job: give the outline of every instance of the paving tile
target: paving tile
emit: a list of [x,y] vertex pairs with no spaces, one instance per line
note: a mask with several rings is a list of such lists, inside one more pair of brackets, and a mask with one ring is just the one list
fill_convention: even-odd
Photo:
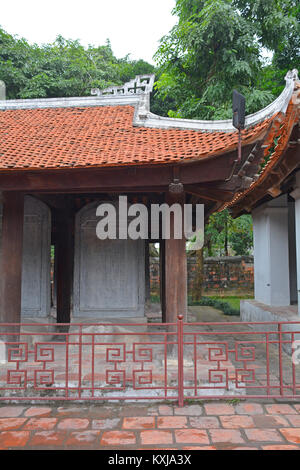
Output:
[[[253,416],[253,420],[256,428],[271,428],[275,427],[289,426],[289,424],[286,418],[281,415],[268,415],[264,414],[266,415],[259,415]],[[290,415],[296,417],[298,416],[296,415]]]
[[[259,448],[265,450],[289,450],[300,449],[300,405],[287,403],[273,403],[263,401],[259,403],[245,402],[234,406],[228,403],[209,402],[204,405],[187,405],[182,408],[167,404],[144,406],[126,404],[109,406],[93,405],[87,407],[71,406],[55,407],[57,406],[0,406],[0,449],[13,448],[55,449],[69,447],[75,448],[96,449],[107,447],[120,448],[127,445],[150,450],[180,449],[185,450],[255,450]],[[6,415],[1,418],[1,412]],[[121,408],[123,417],[119,412]]]
[[29,431],[6,431],[0,433],[0,448],[16,448],[21,447],[21,448],[25,446],[29,439],[30,435]]
[[300,404],[294,404],[293,406],[296,410],[299,414],[300,412]]
[[173,415],[173,408],[171,406],[165,405],[161,405],[159,406],[158,407],[158,411],[160,415],[169,416]]
[[295,443],[300,444],[300,428],[281,428],[279,430],[286,440]]
[[141,442],[143,445],[152,444],[169,444],[173,443],[173,439],[172,432],[168,431],[156,430],[148,430],[146,431],[141,431],[140,435],[141,437]]
[[214,415],[218,416],[225,415],[231,415],[235,414],[235,410],[233,406],[229,404],[217,403],[219,404],[205,404],[204,407],[207,415]]
[[271,414],[296,414],[296,412],[292,406],[288,404],[272,404],[270,405],[266,405],[265,407],[268,413]]
[[153,407],[149,407],[148,410],[148,416],[157,416],[159,415],[158,406],[151,406]]
[[253,450],[251,451],[255,450],[259,450],[259,448],[258,447],[254,447],[240,446],[236,446],[238,447],[233,447],[232,450]]
[[125,417],[123,420],[123,429],[153,429],[155,426],[155,417]]
[[96,419],[92,420],[92,426],[91,426],[93,430],[107,430],[115,428],[120,424],[121,419],[119,418],[114,418],[110,419],[108,418],[106,419]]
[[180,450],[217,450],[217,448],[213,446],[190,446],[186,447],[182,447]]
[[285,450],[299,450],[299,447],[294,445],[265,445],[267,446],[262,446],[262,450],[280,450],[278,451]]
[[57,418],[30,418],[27,422],[23,429],[30,430],[51,430],[56,426],[57,422]]
[[203,414],[203,407],[200,405],[187,405],[183,407],[175,407],[174,412],[175,415],[196,416],[199,416]]
[[31,439],[28,444],[29,447],[42,447],[42,448],[62,446],[64,441],[65,440],[67,435],[65,432],[57,431],[40,431],[35,433],[34,433]]
[[158,428],[187,428],[187,418],[184,416],[170,416],[166,417],[158,417],[157,420],[157,424]]
[[64,418],[66,419],[61,419],[58,424],[58,429],[64,430],[68,429],[73,430],[82,430],[86,429],[89,425],[89,420],[84,418]]
[[292,426],[299,427],[300,427],[300,415],[296,414],[298,415],[285,415],[285,417],[289,422]]
[[217,417],[208,416],[204,416],[202,417],[190,417],[189,419],[191,427],[196,428],[203,429],[218,428],[220,427],[220,423]]
[[149,411],[150,409],[150,414],[156,416],[154,415],[158,414],[158,409],[156,408],[144,406],[143,407],[139,406],[135,407],[127,406],[123,406],[120,410],[118,414],[119,417],[144,417],[149,415]]
[[19,417],[23,412],[26,408],[21,406],[0,406],[0,418],[13,417]]
[[148,445],[145,447],[143,447],[136,450],[143,450],[147,451],[152,450],[161,450],[159,451],[166,450],[178,450],[178,447],[149,447]]
[[236,413],[239,414],[244,415],[242,414],[251,415],[257,415],[264,414],[264,411],[262,405],[255,403],[241,403],[237,405],[236,404],[235,409]]
[[[103,406],[102,404],[98,405],[91,405],[88,410],[88,415],[95,419],[98,418],[106,419],[107,418],[112,418],[120,416],[121,416],[122,408],[117,410],[117,416],[116,415],[116,411],[114,407]],[[86,412],[84,416],[88,416]]]
[[49,407],[30,407],[25,411],[24,416],[29,417],[41,416],[45,417],[49,417],[52,412],[52,409]]
[[116,431],[105,431],[102,436],[100,443],[103,446],[125,445],[135,444],[136,442],[136,438],[134,433],[133,432],[125,431],[120,431],[114,430]]
[[247,436],[247,437],[250,441],[261,442],[282,442],[283,440],[279,433],[278,434],[277,430],[271,429],[260,429],[257,428],[253,429],[246,429],[245,432]]
[[231,429],[232,430],[224,429],[211,429],[208,431],[211,437],[213,444],[220,443],[230,443],[237,444],[244,443],[244,439],[243,439],[239,430],[235,430]]
[[88,409],[85,407],[76,407],[78,406],[69,407],[65,406],[67,407],[58,407],[56,413],[60,416],[64,416],[69,417],[74,416],[78,417],[82,416],[86,416],[88,412]]
[[91,430],[87,430],[85,431],[81,431],[71,432],[71,433],[66,442],[67,447],[68,446],[75,446],[76,448],[84,446],[94,446],[98,444],[97,448],[98,446],[99,448],[99,443],[100,431]]
[[15,430],[19,429],[26,421],[28,419],[24,418],[0,418],[0,431],[4,431]]
[[183,429],[179,430],[175,430],[175,439],[177,443],[182,443],[193,444],[191,443],[200,444],[209,444],[209,439],[206,431],[205,430],[193,429]]
[[241,416],[233,415],[227,415],[225,416],[221,416],[219,417],[222,425],[224,428],[234,429],[245,428],[252,428],[254,427],[254,423],[252,417],[248,416],[240,415]]

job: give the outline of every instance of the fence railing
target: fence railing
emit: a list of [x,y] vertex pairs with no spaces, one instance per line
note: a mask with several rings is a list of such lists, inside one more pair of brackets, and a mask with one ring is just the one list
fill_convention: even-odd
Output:
[[144,324],[136,323],[96,323],[46,324],[42,323],[0,324],[0,400],[115,400],[176,400],[182,407],[185,400],[216,398],[292,398],[300,396],[300,322],[260,322],[186,323],[180,315],[177,322]]

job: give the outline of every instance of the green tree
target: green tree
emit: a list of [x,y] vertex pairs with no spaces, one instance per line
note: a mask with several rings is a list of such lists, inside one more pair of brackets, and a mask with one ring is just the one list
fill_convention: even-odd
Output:
[[[232,90],[235,88],[246,96],[247,113],[251,113],[268,104],[275,96],[266,87],[264,51],[268,49],[274,53],[274,69],[278,70],[279,60],[286,51],[285,44],[292,44],[287,66],[299,64],[299,6],[297,1],[279,0],[177,0],[174,12],[179,18],[178,22],[168,34],[162,38],[156,57],[161,70],[161,75],[157,83],[157,90],[162,99],[173,99],[174,107],[169,110],[169,115],[175,117],[207,119],[230,118],[232,114],[231,106]],[[282,79],[279,73],[273,74],[272,68],[267,74]],[[279,91],[276,87],[272,87],[275,94]]]
[[217,256],[240,255],[248,255],[253,247],[253,238],[252,217],[249,215],[243,215],[236,219],[232,218],[227,210],[211,215],[208,223],[205,228],[205,256]]
[[249,215],[243,215],[233,221],[229,235],[229,244],[232,249],[236,255],[248,255],[253,247],[253,232],[252,217]]
[[0,29],[0,78],[6,82],[8,99],[17,98],[64,97],[90,95],[91,87],[103,88],[113,85],[121,84],[138,74],[153,73],[154,67],[143,60],[131,61],[127,55],[124,59],[117,59],[114,55],[108,40],[105,45],[97,47],[92,46],[84,47],[76,40],[67,40],[61,36],[57,37],[54,43],[42,45],[30,45],[24,38],[20,39]]

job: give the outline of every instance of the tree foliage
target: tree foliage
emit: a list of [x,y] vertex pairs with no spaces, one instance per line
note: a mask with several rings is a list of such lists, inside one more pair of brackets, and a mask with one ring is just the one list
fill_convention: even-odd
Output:
[[[285,73],[290,69],[300,68],[300,0],[177,0],[174,12],[178,17],[178,22],[168,34],[162,38],[156,57],[160,67],[160,76],[157,83],[157,93],[169,106],[168,113],[169,117],[177,117],[201,119],[220,119],[232,117],[232,90],[236,89],[246,96],[246,113],[255,112],[270,103],[283,90]],[[205,232],[205,256],[234,254],[243,255],[251,251],[253,241],[251,216],[245,215],[236,220],[232,219],[227,210],[211,216]]]
[[252,218],[250,215],[243,215],[236,219],[232,219],[227,209],[221,212],[213,214],[210,218],[210,220],[205,229],[205,245],[204,243],[205,256],[217,256],[240,255],[249,255],[253,247],[253,241]]
[[[161,75],[157,83],[157,88],[161,99],[173,97],[174,106],[169,112],[169,116],[189,118],[208,119],[230,118],[232,114],[231,104],[233,88],[246,95],[247,113],[253,112],[267,105],[281,89],[283,76],[287,68],[299,66],[299,0],[177,0],[174,14],[178,15],[178,22],[168,34],[162,38],[156,57],[161,69]],[[264,57],[267,50],[274,54],[272,65],[266,66]],[[265,81],[277,79],[275,87],[267,88]],[[285,70],[278,74],[278,67]]]
[[105,45],[97,47],[92,46],[84,47],[76,40],[68,40],[59,35],[54,43],[41,45],[30,45],[25,39],[10,35],[0,28],[0,77],[6,84],[8,98],[68,97],[90,95],[91,87],[104,88],[111,85],[121,84],[138,74],[153,73],[154,67],[150,64],[142,60],[132,61],[129,56],[118,60],[114,55],[108,40]]

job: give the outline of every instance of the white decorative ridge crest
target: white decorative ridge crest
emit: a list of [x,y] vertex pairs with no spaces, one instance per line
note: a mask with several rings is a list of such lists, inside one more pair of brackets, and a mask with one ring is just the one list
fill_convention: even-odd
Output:
[[[205,132],[236,132],[236,130],[232,124],[232,120],[202,120],[182,119],[162,117],[149,112],[147,114],[147,118],[143,120],[135,119],[134,124],[138,126],[164,128],[174,128],[198,130]],[[283,91],[277,99],[261,110],[245,117],[245,127],[248,128],[254,126],[263,121],[271,117],[276,113],[280,112],[285,113],[294,91],[295,82],[299,80],[298,75],[298,71],[295,69],[285,75],[286,85]]]
[[[4,100],[0,101],[0,110],[17,109],[32,109],[74,107],[115,106],[124,105],[133,106],[135,110],[133,122],[134,126],[141,127],[170,129],[187,129],[205,132],[236,132],[231,119],[227,120],[200,120],[169,118],[156,115],[150,112],[150,94],[153,89],[155,75],[138,75],[132,80],[122,86],[115,86],[109,87],[104,90],[92,89],[92,96],[65,98],[52,98],[16,100]],[[279,112],[285,113],[294,91],[295,86],[295,82],[299,80],[298,75],[298,71],[295,69],[285,74],[286,85],[280,96],[265,108],[253,114],[246,116],[245,123],[246,128],[251,127],[271,117],[275,114]]]
[[145,94],[149,94],[152,92],[154,83],[155,75],[151,74],[152,75],[138,75],[133,79],[121,86],[115,86],[109,87],[103,90],[97,88],[91,89],[91,95],[95,96],[118,95],[122,95]]
[[299,79],[298,74],[298,70],[296,69],[291,70],[293,71],[288,71],[285,77],[286,82],[287,81],[289,80],[298,81]]

